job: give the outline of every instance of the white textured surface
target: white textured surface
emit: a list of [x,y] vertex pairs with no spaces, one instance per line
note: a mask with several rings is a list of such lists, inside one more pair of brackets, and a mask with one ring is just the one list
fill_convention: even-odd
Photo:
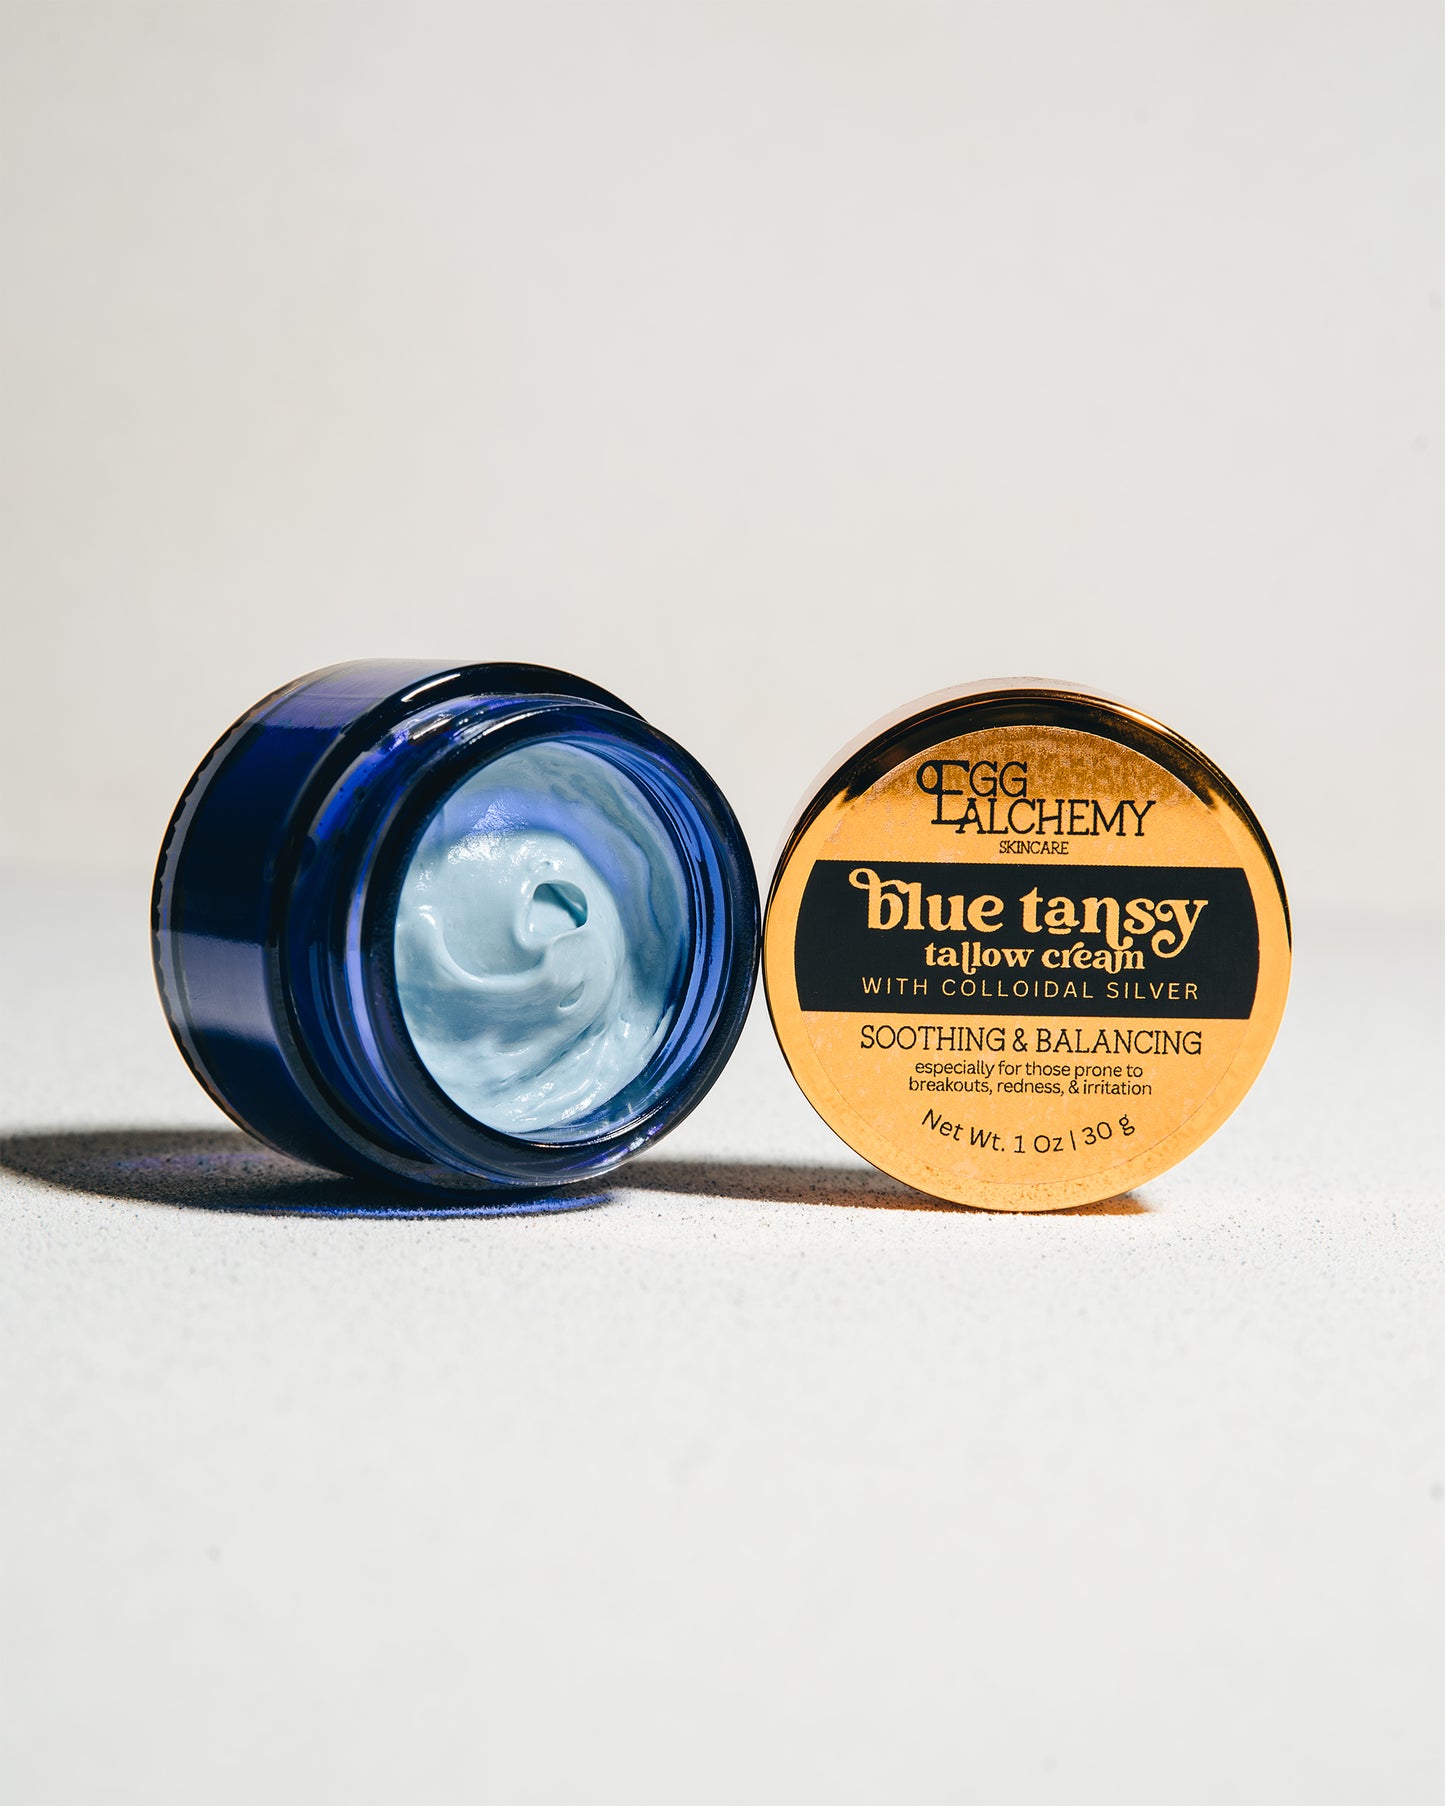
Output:
[[1442,1436],[1438,998],[1420,980],[1434,937],[1381,923],[1302,932],[1295,994],[1279,1048],[1252,1096],[1212,1143],[1129,1205],[1038,1219],[930,1209],[866,1173],[812,1117],[781,1068],[762,1013],[706,1106],[604,1208],[518,1220],[366,1221],[243,1214],[172,1204],[336,1196],[228,1132],[179,1064],[148,988],[142,884],[55,885],[28,876],[4,892],[4,1170],[0,1172],[0,1797],[37,1801],[569,1801],[1432,1802],[1440,1795],[1445,1442]]

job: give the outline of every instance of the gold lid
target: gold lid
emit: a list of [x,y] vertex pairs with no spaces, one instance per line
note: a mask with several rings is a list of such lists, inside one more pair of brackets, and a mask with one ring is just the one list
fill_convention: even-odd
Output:
[[803,808],[778,861],[764,923],[763,975],[774,1028],[793,1075],[816,1110],[851,1147],[897,1179],[943,1199],[996,1210],[1048,1210],[1110,1198],[1152,1179],[1201,1145],[1241,1100],[1266,1059],[1283,1011],[1290,969],[1290,925],[1282,877],[1259,822],[1223,772],[1181,736],[1133,708],[1072,686],[1025,678],[984,683],[923,699],[876,726],[844,752]]

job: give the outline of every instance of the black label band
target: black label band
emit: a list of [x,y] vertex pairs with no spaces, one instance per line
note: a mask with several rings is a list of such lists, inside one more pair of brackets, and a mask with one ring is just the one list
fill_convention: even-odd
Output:
[[1259,929],[1247,877],[1241,868],[865,862],[819,860],[811,871],[800,908],[795,941],[795,971],[800,1007],[820,1011],[1244,1019],[1252,1013],[1259,968]]

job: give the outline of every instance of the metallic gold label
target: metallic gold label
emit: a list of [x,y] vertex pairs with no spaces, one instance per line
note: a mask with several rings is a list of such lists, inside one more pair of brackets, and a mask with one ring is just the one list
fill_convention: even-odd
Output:
[[1134,744],[1076,727],[1020,723],[965,732],[906,754],[862,791],[839,790],[818,810],[784,856],[769,909],[764,958],[769,1000],[783,1049],[807,1096],[847,1142],[887,1172],[945,1199],[1006,1209],[1046,1209],[1117,1194],[1170,1165],[1217,1127],[1258,1071],[1282,1009],[1288,962],[1288,927],[1271,860],[1257,830],[1182,761],[1179,775]]

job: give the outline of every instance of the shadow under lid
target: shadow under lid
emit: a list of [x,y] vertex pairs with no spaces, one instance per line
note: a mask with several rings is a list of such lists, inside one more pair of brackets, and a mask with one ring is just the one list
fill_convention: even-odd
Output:
[[[278,1153],[238,1131],[115,1127],[95,1130],[38,1132],[0,1137],[0,1168],[56,1188],[98,1197],[235,1213],[389,1219],[466,1218],[552,1214],[612,1204],[626,1191],[754,1203],[789,1203],[972,1215],[972,1210],[924,1195],[868,1166],[644,1157],[628,1167],[624,1180],[607,1189],[584,1187],[440,1197],[433,1203],[419,1194],[334,1176]],[[1049,1214],[1064,1216],[1126,1216],[1150,1214],[1148,1207],[1132,1195]]]

